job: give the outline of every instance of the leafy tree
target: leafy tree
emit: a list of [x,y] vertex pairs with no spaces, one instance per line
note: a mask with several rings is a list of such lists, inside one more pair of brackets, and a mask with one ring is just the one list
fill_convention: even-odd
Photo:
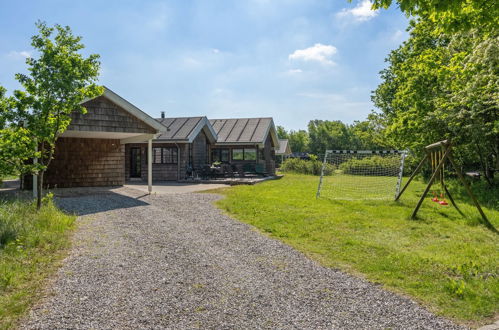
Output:
[[299,130],[297,131],[291,130],[288,135],[288,138],[290,146],[292,152],[305,152],[309,151],[309,134],[304,130]]
[[6,97],[6,89],[0,86],[0,179],[2,176],[14,174],[28,170],[28,161],[33,155],[31,151],[34,150],[35,146],[32,139],[30,138],[29,133],[24,127],[13,125],[12,122],[13,109],[15,106],[15,101],[13,97]]
[[310,140],[310,145],[309,147],[311,152],[317,154],[324,154],[326,149],[349,149],[351,145],[350,133],[347,125],[339,121],[317,120],[311,120],[308,125],[308,129]]
[[38,168],[38,190],[37,205],[40,209],[44,174],[52,159],[58,136],[65,131],[71,120],[70,115],[72,111],[86,112],[80,103],[86,98],[91,98],[102,94],[102,88],[96,85],[100,64],[98,60],[99,56],[95,54],[84,57],[80,52],[84,47],[79,36],[74,36],[69,26],[56,25],[49,28],[43,21],[36,24],[39,31],[38,35],[33,36],[31,45],[40,54],[39,58],[27,58],[27,62],[29,74],[17,74],[16,78],[25,90],[14,92],[15,104],[14,113],[10,116],[14,126],[23,127],[37,144],[39,149]]
[[284,127],[282,126],[278,126],[276,127],[278,138],[281,139],[288,139],[288,133]]
[[417,17],[434,22],[437,29],[447,32],[464,31],[477,28],[484,32],[496,32],[499,25],[499,6],[496,1],[486,0],[385,0],[373,0],[373,9],[389,8],[395,1],[403,13],[409,16]]
[[386,58],[390,66],[381,72],[382,82],[373,94],[372,100],[381,112],[371,118],[385,126],[384,135],[388,143],[404,148],[408,148],[420,153],[423,146],[443,139],[451,139],[457,147],[456,152],[464,167],[482,166],[491,183],[493,168],[498,169],[497,163],[499,139],[498,122],[498,98],[499,74],[497,36],[492,37],[490,33],[473,29],[468,31],[440,33],[436,27],[438,23],[428,19],[420,19],[410,23],[410,38]]

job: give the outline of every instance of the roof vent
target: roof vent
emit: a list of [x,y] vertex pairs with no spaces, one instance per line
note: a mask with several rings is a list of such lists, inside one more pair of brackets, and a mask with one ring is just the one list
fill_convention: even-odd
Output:
[[165,111],[161,111],[161,118],[164,119],[165,117]]

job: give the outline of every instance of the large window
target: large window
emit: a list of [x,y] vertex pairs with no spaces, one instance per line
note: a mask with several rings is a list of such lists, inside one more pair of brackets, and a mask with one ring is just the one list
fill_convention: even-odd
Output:
[[218,148],[216,149],[212,149],[212,154],[211,152],[212,158],[212,162],[217,162],[228,163],[229,161],[229,149],[225,148]]
[[164,147],[154,147],[153,150],[153,163],[156,164],[177,164],[178,158],[177,148],[173,147],[166,148]]
[[237,149],[233,149],[232,152],[232,159],[235,160],[256,160],[257,156],[256,149],[254,148],[239,148]]

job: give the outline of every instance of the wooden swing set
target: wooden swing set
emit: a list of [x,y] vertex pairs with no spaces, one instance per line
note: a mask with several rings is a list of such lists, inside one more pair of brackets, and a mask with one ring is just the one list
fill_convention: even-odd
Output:
[[444,206],[448,205],[446,198],[447,197],[451,203],[462,216],[464,215],[456,204],[445,183],[445,164],[447,160],[455,170],[459,179],[479,212],[487,227],[495,231],[496,231],[495,227],[490,223],[472,192],[461,171],[455,162],[452,156],[452,144],[447,140],[443,140],[425,147],[425,155],[405,185],[395,199],[397,201],[417,174],[419,173],[426,161],[429,161],[432,170],[432,174],[429,182],[423,194],[417,204],[411,216],[412,219],[415,219],[418,211],[436,179],[440,180],[440,196],[434,190],[432,201]]

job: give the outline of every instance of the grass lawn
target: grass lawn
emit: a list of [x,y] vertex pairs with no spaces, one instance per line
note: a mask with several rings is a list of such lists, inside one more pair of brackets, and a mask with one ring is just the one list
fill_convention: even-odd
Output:
[[[471,325],[486,323],[499,315],[499,236],[482,225],[477,211],[459,190],[456,194],[457,203],[468,218],[463,218],[450,206],[445,207],[426,199],[418,214],[419,220],[409,220],[410,215],[425,187],[422,182],[413,182],[399,202],[376,200],[337,200],[325,198],[315,199],[318,177],[314,176],[287,174],[281,180],[269,181],[253,186],[238,186],[217,191],[227,197],[217,202],[218,206],[237,219],[252,225],[271,236],[280,239],[325,265],[356,274],[383,285],[391,290],[411,296],[435,312]],[[499,229],[499,211],[495,209],[496,203],[491,196],[498,198],[497,191],[479,194],[482,203],[490,206],[483,209],[493,224]],[[362,177],[356,177],[357,185],[363,185]]]
[[57,267],[58,263],[64,255],[65,250],[69,243],[69,231],[73,226],[75,217],[65,214],[56,208],[51,200],[45,201],[44,207],[37,213],[35,205],[30,202],[22,201],[0,201],[0,329],[7,329],[15,326],[16,322],[39,296],[47,275],[51,274]]

